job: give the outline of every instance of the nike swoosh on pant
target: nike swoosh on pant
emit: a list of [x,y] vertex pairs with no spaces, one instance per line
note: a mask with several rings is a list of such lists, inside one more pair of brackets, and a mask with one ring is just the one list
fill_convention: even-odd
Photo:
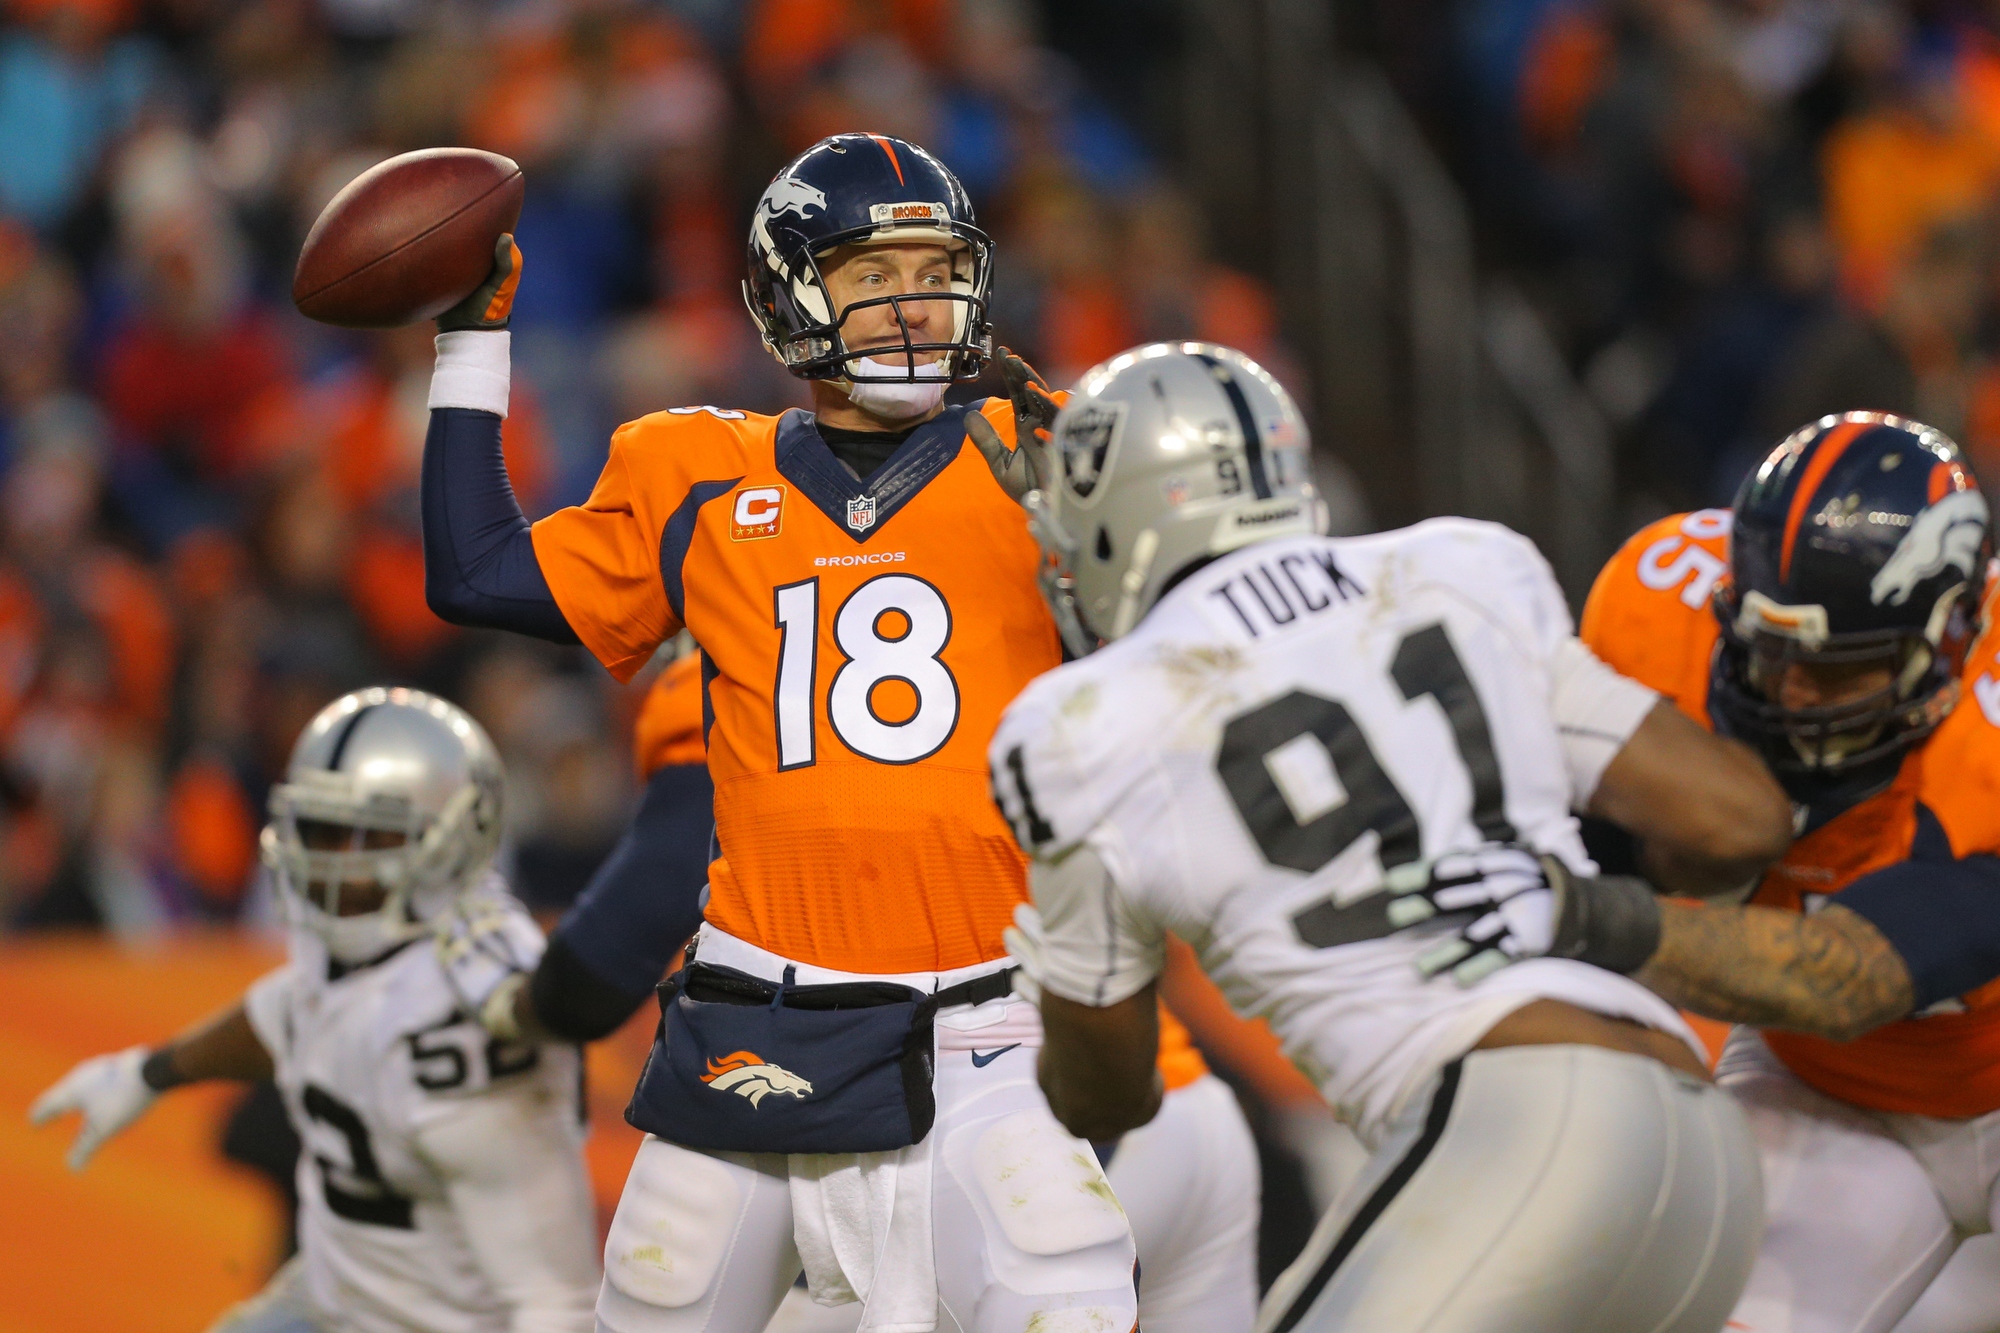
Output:
[[971,1058],[975,1067],[984,1067],[1007,1052],[1017,1048],[1021,1043],[1015,1043],[983,1055],[975,1050],[971,1052]]

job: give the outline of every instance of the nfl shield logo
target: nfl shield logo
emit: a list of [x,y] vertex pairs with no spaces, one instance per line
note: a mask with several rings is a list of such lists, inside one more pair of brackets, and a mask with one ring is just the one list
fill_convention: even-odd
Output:
[[871,494],[848,500],[846,507],[846,522],[850,529],[856,532],[864,531],[873,526],[876,520],[876,499]]

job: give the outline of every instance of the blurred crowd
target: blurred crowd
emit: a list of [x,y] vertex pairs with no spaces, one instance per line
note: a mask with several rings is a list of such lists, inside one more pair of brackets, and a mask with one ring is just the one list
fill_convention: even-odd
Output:
[[895,133],[931,147],[964,180],[999,247],[995,324],[1056,382],[1146,337],[1203,336],[1237,345],[1292,375],[1264,285],[1206,259],[1198,218],[1137,131],[1044,41],[1037,7],[1012,0],[0,0],[0,926],[100,925],[125,934],[269,914],[255,855],[265,796],[302,724],[338,692],[368,683],[414,683],[462,701],[486,724],[510,763],[510,864],[524,897],[551,911],[572,897],[621,828],[635,791],[626,736],[639,689],[618,688],[579,651],[450,628],[424,605],[416,491],[431,354],[430,328],[354,334],[307,323],[289,306],[290,275],[304,231],[340,186],[385,156],[426,145],[469,144],[515,157],[529,181],[517,235],[528,265],[514,313],[515,389],[505,434],[509,468],[530,517],[587,495],[617,421],[672,405],[714,403],[774,411],[806,400],[755,342],[737,292],[748,209],[769,176],[800,148],[838,129]]
[[1726,503],[1748,466],[1784,433],[1827,411],[1874,407],[1918,416],[1959,439],[1989,486],[2000,481],[2000,7],[1982,0],[1462,0],[1445,10],[1457,39],[1446,61],[1416,59],[1427,39],[1407,37],[1401,70],[1437,123],[1447,124],[1495,262],[1527,275],[1625,446],[1625,488],[1663,505]]

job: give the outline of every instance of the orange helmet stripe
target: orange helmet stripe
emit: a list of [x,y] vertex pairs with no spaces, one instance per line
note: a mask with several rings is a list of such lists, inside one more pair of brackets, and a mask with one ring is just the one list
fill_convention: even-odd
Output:
[[1962,465],[1955,461],[1935,463],[1928,480],[1927,497],[1929,503],[1935,504],[1949,493],[1972,488],[1973,484]]
[[1822,437],[1817,450],[1806,466],[1804,474],[1795,492],[1786,520],[1781,548],[1780,580],[1789,580],[1789,569],[1796,540],[1809,501],[1834,463],[1857,436],[1880,423],[1875,421],[1844,422]]
[[879,135],[869,135],[880,146],[890,161],[900,184],[906,183],[899,159],[892,142],[889,138]]

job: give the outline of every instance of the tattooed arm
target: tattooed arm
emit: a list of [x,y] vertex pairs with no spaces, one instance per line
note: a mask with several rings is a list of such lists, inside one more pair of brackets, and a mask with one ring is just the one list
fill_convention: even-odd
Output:
[[1910,968],[1882,932],[1858,913],[1833,902],[1812,916],[1757,906],[1724,906],[1663,902],[1661,945],[1635,976],[1639,981],[1678,1006],[1715,1019],[1808,1033],[1838,1041],[1851,1040],[1910,1013],[1916,1005]]

